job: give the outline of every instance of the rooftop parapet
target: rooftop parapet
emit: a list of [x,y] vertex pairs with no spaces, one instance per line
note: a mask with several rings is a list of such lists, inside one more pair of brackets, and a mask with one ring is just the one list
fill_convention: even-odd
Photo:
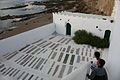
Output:
[[76,17],[77,15],[77,17],[88,18],[89,19],[90,18],[104,20],[113,20],[113,17],[109,16],[96,15],[92,14],[79,13],[75,13],[66,11],[62,11],[62,12],[53,13],[53,14],[64,15]]

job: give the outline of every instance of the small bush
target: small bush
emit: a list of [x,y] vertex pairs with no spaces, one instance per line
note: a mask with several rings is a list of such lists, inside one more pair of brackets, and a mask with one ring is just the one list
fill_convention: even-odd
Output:
[[99,38],[101,37],[95,36],[91,33],[86,32],[88,31],[83,30],[79,30],[75,32],[75,36],[73,38],[74,42],[78,44],[86,44],[90,45],[94,47],[101,48],[108,48],[109,46],[109,41],[108,41],[104,39]]

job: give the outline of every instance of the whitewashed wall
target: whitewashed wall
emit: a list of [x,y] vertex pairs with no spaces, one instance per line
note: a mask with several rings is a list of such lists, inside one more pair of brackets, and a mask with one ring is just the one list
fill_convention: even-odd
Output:
[[21,48],[27,44],[29,44],[38,40],[52,34],[55,30],[55,26],[53,22],[52,24],[50,24],[37,28],[23,33],[13,36],[12,37],[1,40],[0,41],[0,55],[10,52],[12,52]]
[[[94,34],[102,38],[104,38],[105,29],[106,30],[111,30],[112,33],[113,23],[110,22],[110,18],[109,20],[104,20],[100,17],[102,16],[87,14],[79,14],[84,16],[78,16],[78,12],[77,14],[73,14],[69,12],[68,13],[70,14],[66,14],[66,11],[65,13],[63,12],[60,13],[53,13],[53,21],[56,25],[56,30],[58,33],[66,35],[66,24],[69,23],[71,24],[71,35],[74,36],[74,32],[80,29],[81,30],[83,29],[93,33]],[[95,27],[98,26],[98,28]]]
[[108,66],[107,66],[109,73],[109,80],[120,80],[120,1],[118,0],[114,0],[116,1],[116,5],[115,20],[115,24],[112,37],[111,42],[111,43],[108,56]]
[[78,69],[77,69],[68,75],[62,78],[61,80],[88,80],[86,77],[87,71],[89,68],[89,63],[85,63],[79,66],[82,66]]

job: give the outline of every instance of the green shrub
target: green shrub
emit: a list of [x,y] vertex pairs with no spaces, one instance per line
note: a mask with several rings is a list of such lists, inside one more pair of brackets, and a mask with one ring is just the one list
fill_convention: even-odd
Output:
[[104,39],[99,38],[101,37],[95,36],[91,33],[86,32],[88,31],[83,30],[79,30],[75,32],[75,36],[73,38],[74,42],[78,44],[86,44],[90,45],[94,47],[101,48],[108,48],[109,46],[109,41],[108,41]]

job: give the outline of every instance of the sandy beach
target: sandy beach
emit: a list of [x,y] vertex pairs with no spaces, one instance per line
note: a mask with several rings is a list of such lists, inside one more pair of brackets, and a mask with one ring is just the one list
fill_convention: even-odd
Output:
[[21,33],[35,28],[40,27],[42,26],[53,22],[52,15],[52,13],[43,13],[41,14],[37,14],[36,17],[33,18],[25,21],[23,21],[16,23],[17,24],[12,27],[16,27],[16,28],[9,30],[7,30],[0,34],[0,40],[6,38],[16,35]]

